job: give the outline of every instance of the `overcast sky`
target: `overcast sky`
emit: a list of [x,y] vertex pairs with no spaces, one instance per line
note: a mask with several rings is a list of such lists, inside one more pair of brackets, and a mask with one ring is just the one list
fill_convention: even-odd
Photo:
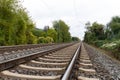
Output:
[[55,20],[60,20],[60,19],[65,21],[70,27],[70,31],[72,35],[72,36],[76,36],[82,39],[83,39],[85,29],[85,25],[84,24],[89,21],[91,22],[91,23],[96,21],[105,25],[105,24],[109,22],[113,16],[119,16],[120,14],[120,0],[21,0],[24,7],[29,11],[29,15],[31,16],[33,20],[36,24],[36,27],[41,28],[42,28],[46,25],[52,26],[52,22]]

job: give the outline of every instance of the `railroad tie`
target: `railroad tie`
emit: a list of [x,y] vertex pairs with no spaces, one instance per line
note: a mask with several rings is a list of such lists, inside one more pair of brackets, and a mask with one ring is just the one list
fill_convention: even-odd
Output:
[[68,62],[70,60],[64,60],[52,59],[41,58],[37,58],[40,60],[51,61],[55,61],[62,62],[63,61],[64,62]]
[[97,78],[91,78],[79,76],[78,79],[79,80],[100,80]]
[[19,65],[19,67],[27,69],[35,70],[46,71],[56,71],[54,72],[59,71],[64,71],[65,69],[65,67],[61,68],[47,68],[35,67],[24,65]]
[[88,62],[91,63],[91,61],[89,60],[85,60],[81,59],[80,61],[84,62]]
[[64,59],[62,58],[66,59],[70,59],[70,57],[65,57],[67,56],[63,57],[64,56],[60,57],[59,56],[57,57],[49,56],[45,56],[46,58],[50,58],[55,59],[53,58]]
[[87,66],[92,66],[91,62],[90,64],[80,63],[80,65]]
[[55,63],[47,62],[43,62],[32,60],[31,59],[31,63],[41,64],[46,65],[62,65],[60,66],[65,65],[69,64],[67,63],[69,62],[59,63]]
[[6,78],[11,78],[22,79],[35,80],[59,80],[61,76],[62,75],[52,76],[40,76],[28,75],[15,73],[11,72],[7,70],[2,72],[1,71],[1,75],[5,77]]
[[80,68],[78,69],[87,73],[89,72],[90,73],[95,73],[97,72],[93,69],[88,69]]

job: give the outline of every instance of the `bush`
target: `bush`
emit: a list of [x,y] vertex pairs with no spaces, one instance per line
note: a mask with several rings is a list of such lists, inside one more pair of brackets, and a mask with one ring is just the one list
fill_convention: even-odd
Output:
[[47,38],[43,37],[39,37],[38,39],[38,43],[50,43],[54,42],[54,41],[52,37],[45,37]]
[[39,37],[38,39],[38,43],[45,43],[45,38],[43,37]]
[[120,40],[116,40],[114,41],[113,41],[109,43],[104,44],[100,47],[102,48],[110,50],[114,50],[113,49],[117,51],[118,50],[120,49]]
[[35,36],[31,33],[27,34],[26,38],[27,36],[27,44],[36,44],[37,42],[37,37]]
[[102,45],[101,48],[109,50],[112,50],[116,48],[116,43],[112,43],[114,42],[110,43],[107,43]]
[[50,43],[54,42],[53,38],[51,37],[46,37],[45,39],[45,43]]
[[105,41],[101,40],[97,40],[96,42],[95,40],[93,44],[98,47],[103,46],[101,45],[105,44]]
[[111,51],[113,55],[116,59],[120,60],[120,40],[115,40],[109,43],[107,43],[102,45],[101,48]]

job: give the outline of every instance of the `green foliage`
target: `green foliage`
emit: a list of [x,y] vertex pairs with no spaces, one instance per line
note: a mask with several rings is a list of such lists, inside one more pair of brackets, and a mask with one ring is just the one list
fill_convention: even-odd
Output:
[[10,26],[13,26],[14,19],[12,19],[16,17],[15,16],[13,12],[17,9],[15,9],[16,6],[16,2],[18,1],[14,0],[0,0],[0,30],[2,34],[0,34],[1,36],[0,37],[3,42],[4,43],[0,42],[1,44],[0,45],[7,45],[15,43],[14,42],[12,39],[12,34],[14,30],[13,27]]
[[52,43],[53,42],[53,38],[48,36],[48,37],[45,38],[45,43]]
[[57,42],[57,32],[53,29],[52,28],[47,31],[47,36],[51,37],[52,39],[53,37],[53,41],[56,42]]
[[[49,28],[49,26],[44,26],[46,27],[42,30],[37,28],[34,28],[32,32],[33,32],[33,34],[39,38],[38,41],[38,43],[44,43],[59,42],[67,42],[71,41],[71,37],[69,31],[69,27],[62,21],[59,22],[55,21],[54,20],[53,27],[54,28]],[[48,27],[47,29],[45,28]],[[62,26],[59,26],[60,25]]]
[[28,33],[26,37],[27,39],[27,44],[36,44],[37,42],[37,37],[35,36],[30,32],[31,33]]
[[[38,37],[38,43],[49,43],[49,42],[56,42],[57,41],[57,32],[53,28],[51,28],[45,31],[45,30],[42,30],[37,28],[34,28],[33,31],[32,31],[35,36]],[[45,37],[46,37],[46,38]],[[45,38],[45,39],[44,39]]]
[[88,43],[92,44],[103,49],[108,50],[112,52],[113,56],[120,60],[120,18],[119,16],[115,16],[115,18],[114,16],[110,22],[109,22],[105,28],[104,27],[103,25],[95,23],[91,24],[93,25],[91,27],[90,24],[87,23],[87,31],[85,33],[84,41]]
[[92,43],[92,45],[95,41],[100,40],[104,40],[105,35],[104,34],[104,26],[101,24],[96,23],[98,22],[94,22],[91,26],[90,24],[88,25],[89,24],[85,25],[88,27],[86,27],[87,31],[85,32],[84,41],[88,43]]
[[91,43],[96,40],[95,34],[90,32],[85,31],[87,32],[85,32],[84,40],[85,42],[90,43]]
[[44,36],[44,38],[46,34],[42,29],[34,28],[32,32],[36,37],[39,37]]
[[100,47],[100,48],[108,50],[112,52],[114,57],[120,60],[120,40],[113,40],[115,41],[107,42]]
[[[28,15],[26,11],[21,5],[18,0],[0,0],[0,45],[11,45],[20,44],[35,43],[35,39],[36,40],[34,35],[33,35],[31,31],[34,27],[35,26],[34,24]],[[29,38],[31,39],[28,39]]]
[[53,38],[51,37],[45,37],[47,38],[43,37],[39,37],[38,42],[39,43],[52,43],[53,42]]
[[98,47],[100,47],[107,42],[104,40],[97,40],[93,42],[94,45]]
[[45,38],[43,37],[39,37],[38,39],[38,43],[45,43]]
[[71,36],[69,31],[69,27],[64,21],[60,20],[59,21],[55,21],[53,22],[53,26],[55,30],[57,33],[57,42],[67,42],[71,41]]
[[119,33],[120,31],[120,17],[116,16],[114,17],[113,17],[109,24],[109,26],[111,30],[115,35]]
[[115,40],[111,42],[107,42],[100,47],[108,50],[119,50],[120,44],[120,40]]
[[111,40],[112,38],[112,34],[111,30],[107,27],[107,29],[105,31],[105,39],[107,40]]
[[44,29],[44,30],[36,28],[35,29],[35,25],[29,16],[28,13],[25,8],[23,8],[22,4],[21,6],[20,0],[0,0],[0,46],[3,45],[11,45],[28,44],[44,43],[61,42],[70,42],[71,40],[71,35],[69,31],[69,26],[63,21],[62,20],[56,21],[53,23],[53,28],[50,28],[49,30],[49,26],[46,26]]
[[77,37],[72,37],[72,41],[79,41],[81,40]]
[[[110,39],[106,39],[110,42],[108,44],[108,42],[100,47],[108,50],[112,50],[112,52],[114,52],[119,53],[120,49],[120,17],[118,16],[114,16],[116,17],[113,17],[111,21],[109,23],[106,30],[105,30],[107,35],[109,36],[106,38],[110,37],[108,38],[112,38]],[[120,58],[119,57],[119,59],[120,59]]]

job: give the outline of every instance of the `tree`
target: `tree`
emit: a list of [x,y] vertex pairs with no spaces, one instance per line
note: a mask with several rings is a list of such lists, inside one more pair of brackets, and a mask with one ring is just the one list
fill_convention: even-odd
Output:
[[[116,37],[119,35],[120,29],[120,17],[118,16],[114,16],[116,17],[113,17],[109,24],[108,23],[109,28],[113,34],[115,38]],[[118,34],[118,35],[117,36],[117,34]],[[119,38],[120,38],[120,37],[119,36]]]
[[95,22],[91,25],[87,25],[86,29],[88,30],[85,32],[84,41],[91,43],[97,40],[104,40],[105,37],[104,32],[104,26],[101,24],[97,24],[99,23]]
[[88,43],[94,43],[92,42],[97,40],[95,34],[87,31],[85,32],[84,41]]
[[38,44],[41,43],[45,43],[45,38],[43,37],[39,37],[38,40]]
[[53,38],[53,41],[56,42],[57,42],[57,32],[52,28],[51,28],[47,31],[47,35],[52,38]]
[[39,37],[38,42],[39,43],[52,43],[53,42],[53,38],[48,36],[49,37]]
[[[35,36],[32,34],[32,30],[35,26],[35,25],[31,19],[28,15],[26,9],[23,8],[19,2],[19,0],[0,0],[0,45],[10,45],[21,44],[34,43],[36,39],[35,40]],[[29,35],[29,40],[28,38]]]
[[55,21],[53,22],[53,26],[57,33],[58,39],[57,37],[57,42],[67,42],[71,41],[71,36],[69,31],[69,27],[64,21],[60,20],[59,21]]
[[14,39],[13,35],[14,27],[13,28],[14,25],[15,13],[18,1],[16,0],[0,0],[0,45],[5,45],[14,44],[14,42],[13,37]]
[[48,36],[48,37],[45,38],[45,43],[52,43],[53,42],[53,38]]
[[46,33],[41,29],[37,28],[35,28],[32,30],[33,36],[34,34],[37,38],[41,37],[45,37]]
[[95,22],[92,24],[91,31],[94,32],[96,37],[98,38],[96,39],[103,40],[104,38],[104,25],[100,24],[99,24],[96,22]]
[[77,37],[72,37],[72,41],[79,41],[81,40]]

